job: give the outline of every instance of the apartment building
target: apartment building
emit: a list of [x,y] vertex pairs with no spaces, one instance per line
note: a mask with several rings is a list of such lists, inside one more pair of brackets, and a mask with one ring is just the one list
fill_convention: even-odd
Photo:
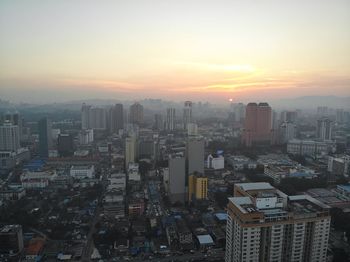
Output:
[[289,196],[273,187],[268,183],[241,183],[234,186],[234,197],[229,198],[227,227],[226,238],[226,249],[225,262],[259,262],[263,261],[276,262],[316,262],[326,261],[326,257],[330,226],[330,219],[329,209],[330,207],[307,195]]

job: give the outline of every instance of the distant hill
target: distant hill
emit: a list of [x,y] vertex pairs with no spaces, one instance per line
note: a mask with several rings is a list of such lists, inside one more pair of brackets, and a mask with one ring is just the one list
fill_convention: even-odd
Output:
[[305,96],[301,97],[275,100],[270,101],[271,106],[277,108],[282,108],[280,109],[287,108],[285,109],[291,108],[296,109],[300,108],[301,109],[314,109],[318,107],[319,106],[326,106],[332,108],[343,108],[350,109],[350,97],[324,96]]

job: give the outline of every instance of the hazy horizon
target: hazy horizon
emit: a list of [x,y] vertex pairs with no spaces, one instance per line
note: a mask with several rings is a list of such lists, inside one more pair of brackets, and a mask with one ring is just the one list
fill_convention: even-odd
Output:
[[1,98],[15,102],[46,103],[88,99],[106,99],[136,100],[153,97],[174,101],[195,100],[223,103],[231,98],[235,101],[273,100],[305,96],[350,96],[350,29],[350,2],[345,0],[278,1],[274,0],[262,1],[213,1],[56,1],[52,2],[32,1],[1,1],[0,6],[0,82]]

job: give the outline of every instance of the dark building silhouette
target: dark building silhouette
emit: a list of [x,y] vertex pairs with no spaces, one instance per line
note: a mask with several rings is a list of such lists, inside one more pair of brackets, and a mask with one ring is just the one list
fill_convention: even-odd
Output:
[[42,157],[48,157],[48,152],[52,145],[52,127],[50,119],[44,118],[40,120],[39,120],[38,124],[39,138],[39,155]]
[[69,134],[61,134],[58,136],[57,143],[57,148],[58,152],[61,157],[68,157],[73,155],[74,153],[74,144],[73,137]]
[[111,133],[117,132],[124,127],[124,120],[123,105],[121,104],[114,104],[116,105],[112,107],[110,111],[110,129]]

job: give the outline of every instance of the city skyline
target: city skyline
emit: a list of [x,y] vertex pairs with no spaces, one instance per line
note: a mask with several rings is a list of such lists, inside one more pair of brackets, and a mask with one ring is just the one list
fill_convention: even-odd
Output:
[[267,100],[302,96],[325,95],[350,96],[349,77],[350,65],[349,58],[350,35],[347,27],[350,21],[350,3],[344,0],[330,1],[310,1],[306,2],[286,1],[282,4],[274,0],[264,1],[217,1],[156,1],[151,3],[144,1],[132,1],[76,2],[62,1],[43,4],[37,1],[22,2],[16,1],[0,3],[0,36],[2,40],[0,47],[0,89],[3,98],[18,102],[57,102],[92,98],[139,99],[152,97],[169,98],[176,101],[191,100],[207,100],[213,102],[228,101],[231,97],[235,100]]

